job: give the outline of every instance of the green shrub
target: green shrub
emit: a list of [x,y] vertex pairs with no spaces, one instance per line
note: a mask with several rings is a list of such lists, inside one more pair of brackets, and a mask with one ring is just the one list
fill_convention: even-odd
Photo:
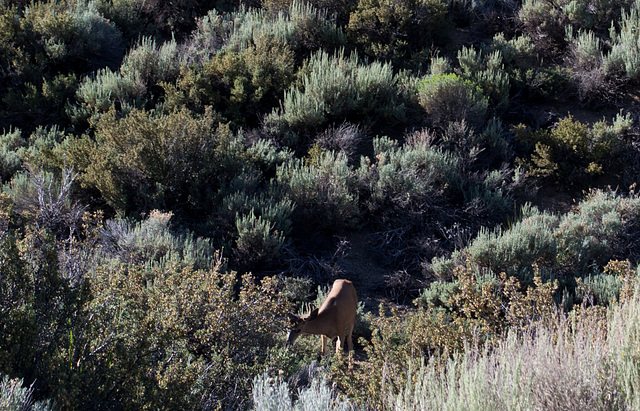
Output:
[[212,10],[205,16],[198,20],[198,27],[187,44],[186,57],[189,61],[202,62],[209,60],[220,50],[239,52],[246,47],[252,44],[257,44],[261,41],[272,41],[283,44],[295,52],[298,62],[305,58],[312,52],[322,48],[331,50],[346,44],[346,39],[341,29],[329,17],[326,11],[316,9],[313,5],[295,0],[289,5],[286,10],[272,13],[259,9],[251,9],[241,8],[234,12],[220,14],[216,9]]
[[[149,112],[135,109],[127,116],[117,119],[115,112],[112,108],[100,118],[95,126],[95,141],[87,137],[76,141],[68,142],[67,157],[80,173],[79,180],[86,186],[98,189],[110,205],[119,211],[143,212],[155,209],[170,209],[179,204],[185,204],[187,210],[201,207],[219,187],[221,181],[214,178],[214,169],[224,167],[225,156],[235,156],[232,133],[223,127],[214,130],[212,115],[195,116],[185,109],[164,115],[151,116]],[[221,147],[230,144],[228,150]],[[228,168],[232,175],[235,169]],[[233,160],[227,165],[231,167]]]
[[633,2],[627,0],[623,1],[599,0],[588,3],[575,0],[561,0],[557,2],[550,2],[543,0],[525,0],[518,14],[518,18],[524,26],[524,31],[533,41],[538,49],[546,53],[556,53],[563,50],[567,45],[565,37],[565,27],[575,31],[584,30],[592,30],[599,33],[604,33],[609,29],[611,22],[616,20],[621,10],[623,11]]
[[581,276],[596,272],[611,259],[620,258],[634,249],[634,236],[628,231],[637,217],[635,210],[636,204],[640,201],[636,195],[624,197],[612,192],[593,191],[580,202],[575,210],[560,217],[539,212],[536,208],[523,207],[521,218],[506,229],[496,233],[483,228],[474,240],[462,250],[453,253],[451,259],[435,258],[432,262],[432,268],[437,276],[448,280],[456,266],[471,266],[477,273],[488,272],[494,275],[504,272],[510,275],[516,275],[522,280],[529,278],[534,264],[539,264],[540,268],[557,275]]
[[174,95],[168,96],[169,103],[178,106],[185,103],[197,111],[203,111],[207,106],[211,106],[229,120],[233,121],[239,126],[250,125],[254,126],[258,125],[260,113],[269,112],[276,107],[286,88],[290,86],[294,77],[294,53],[286,42],[274,36],[260,38],[238,51],[228,50],[217,53],[201,65],[195,64],[183,69],[175,88],[167,84],[166,88],[173,91]]
[[586,175],[595,175],[602,174],[606,166],[615,166],[614,158],[619,153],[623,143],[621,138],[630,125],[630,117],[619,114],[610,126],[603,120],[590,126],[573,119],[571,115],[562,119],[557,124],[551,131],[541,130],[534,131],[524,126],[519,125],[513,128],[517,140],[527,145],[533,152],[528,160],[520,160],[529,170],[532,175],[540,177],[553,177],[573,183]]
[[610,65],[610,55],[604,56],[603,47],[600,39],[592,31],[579,31],[575,38],[572,38],[569,32],[569,56],[567,59],[567,64],[571,69],[571,73],[574,80],[577,84],[579,98],[583,101],[588,102],[603,102],[615,100],[618,96],[619,92],[619,87],[621,82],[618,75],[609,66],[605,68],[605,64]]
[[67,108],[67,112],[74,122],[78,123],[89,120],[92,116],[98,117],[113,107],[124,114],[128,114],[133,108],[143,108],[156,102],[161,91],[160,85],[165,82],[174,82],[177,78],[180,71],[180,59],[175,39],[158,46],[153,38],[143,37],[139,43],[126,54],[118,72],[114,72],[107,68],[97,71],[94,76],[86,77],[78,88],[76,94],[77,104]]
[[373,124],[383,119],[390,120],[401,117],[404,113],[404,107],[398,103],[396,78],[390,65],[376,62],[369,65],[360,63],[356,53],[346,57],[341,50],[334,55],[321,51],[312,55],[302,70],[304,74],[299,85],[286,91],[279,110],[275,110],[265,119],[267,131],[284,137],[290,144],[295,143],[299,135],[307,135],[329,124],[349,121]]
[[576,272],[585,272],[593,266],[603,266],[611,259],[618,258],[628,250],[634,240],[630,238],[625,241],[625,233],[630,224],[637,218],[636,208],[640,200],[637,196],[625,198],[611,192],[593,191],[580,202],[575,212],[568,213],[561,218],[558,226],[554,233],[558,246],[557,262],[562,267],[569,267]]
[[369,184],[370,196],[368,207],[373,211],[379,209],[383,210],[390,205],[395,205],[401,208],[413,203],[421,204],[430,197],[441,195],[459,185],[461,177],[458,172],[459,166],[459,159],[445,151],[421,143],[414,146],[404,145],[399,148],[397,142],[385,137],[373,139],[375,163],[363,157],[358,173],[361,179]]
[[381,0],[359,0],[356,8],[349,16],[348,32],[366,55],[382,60],[392,60],[395,66],[407,65],[411,60],[421,60],[432,44],[445,37],[447,7],[446,2],[439,0],[428,0],[424,1],[406,0],[399,1]]
[[576,290],[576,297],[580,299],[585,305],[592,305],[607,306],[618,301],[621,291],[623,285],[620,277],[616,275],[607,273],[590,275],[579,280],[578,286]]
[[498,33],[493,38],[491,44],[491,49],[500,52],[503,62],[507,67],[520,68],[527,68],[532,66],[535,62],[535,46],[532,41],[528,36],[524,35],[517,36],[507,40],[503,33]]
[[640,22],[640,5],[637,1],[633,1],[628,11],[623,8],[621,14],[621,18],[617,26],[612,24],[609,35],[610,35],[612,45],[609,53],[605,58],[604,65],[606,73],[614,73],[621,72],[629,78],[633,80],[637,79],[640,75],[640,47],[638,44],[639,34],[637,29]]
[[238,215],[236,218],[236,226],[238,235],[235,251],[237,255],[237,259],[245,264],[249,265],[257,263],[267,263],[272,261],[279,254],[284,242],[284,234],[280,231],[274,229],[272,223],[269,219],[262,216],[255,216],[253,209],[247,215]]
[[458,52],[458,60],[462,77],[471,81],[482,89],[484,94],[489,97],[489,100],[496,109],[504,109],[508,105],[510,88],[509,76],[504,68],[503,57],[501,52],[497,50],[485,55],[484,53],[476,51],[476,48],[463,46]]
[[278,167],[276,179],[278,184],[283,186],[286,197],[296,205],[296,211],[294,215],[294,221],[303,221],[307,224],[311,223],[323,228],[355,227],[359,222],[361,215],[354,173],[348,164],[348,158],[343,154],[327,151],[319,153],[317,157],[306,160],[294,159]]
[[14,174],[21,168],[23,159],[21,154],[28,142],[22,137],[22,130],[16,129],[3,133],[0,137],[0,177],[3,182],[9,181]]
[[[452,257],[458,264],[463,264],[465,258],[470,263],[477,266],[480,270],[485,269],[496,275],[503,271],[510,275],[516,275],[523,279],[530,275],[533,264],[549,265],[555,262],[557,246],[553,233],[558,224],[558,217],[545,213],[541,213],[535,208],[523,207],[521,219],[502,232],[492,232],[486,229],[482,229],[477,236],[463,251],[454,253]],[[449,278],[451,273],[442,270],[447,270],[452,267],[440,263],[433,266],[436,275],[442,278]]]
[[192,232],[181,234],[171,233],[170,226],[171,213],[163,213],[157,210],[152,210],[144,221],[134,223],[121,219],[105,221],[100,232],[100,242],[101,246],[99,252],[100,259],[108,262],[113,259],[125,264],[163,267],[170,264],[176,265],[183,264],[191,266],[197,269],[209,269],[215,266],[217,254],[209,239],[194,236]]
[[426,112],[430,121],[437,127],[446,128],[449,122],[466,120],[471,126],[481,125],[484,120],[487,111],[488,101],[479,87],[470,81],[462,78],[455,74],[430,75],[418,83],[417,90],[420,104]]

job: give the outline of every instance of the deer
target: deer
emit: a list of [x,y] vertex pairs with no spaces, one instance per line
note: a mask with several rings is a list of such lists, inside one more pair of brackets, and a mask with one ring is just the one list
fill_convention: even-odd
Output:
[[290,347],[300,335],[321,335],[321,354],[325,355],[327,341],[337,337],[336,348],[336,355],[344,348],[345,334],[349,352],[353,349],[352,334],[354,327],[358,302],[356,291],[351,281],[340,279],[334,282],[332,288],[322,306],[314,309],[307,316],[300,316],[293,314],[288,314],[291,326],[286,339],[285,347]]

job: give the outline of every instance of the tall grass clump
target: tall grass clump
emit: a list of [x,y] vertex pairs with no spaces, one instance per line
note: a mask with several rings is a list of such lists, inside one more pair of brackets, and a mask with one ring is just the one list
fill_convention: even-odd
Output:
[[541,325],[523,335],[516,332],[510,332],[504,340],[491,350],[469,346],[465,352],[443,360],[432,357],[419,368],[412,371],[407,383],[398,393],[387,396],[387,405],[390,409],[419,410],[425,409],[478,410],[490,409],[499,410],[534,410],[589,409],[596,410],[625,409],[625,398],[619,390],[604,333],[586,321],[579,323],[574,331],[570,330],[570,321],[564,318],[559,325],[546,326]]
[[11,379],[5,375],[0,375],[0,409],[7,411],[22,411],[26,410],[35,411],[48,411],[53,409],[53,407],[50,403],[50,401],[35,401],[33,398],[33,387],[23,387],[23,379]]
[[290,143],[294,143],[300,135],[304,136],[329,124],[349,121],[373,124],[383,119],[392,120],[403,116],[404,108],[397,100],[397,81],[390,64],[375,62],[368,64],[361,63],[356,53],[346,56],[342,50],[332,54],[322,51],[313,54],[302,69],[303,76],[300,85],[293,87],[286,91],[279,110],[274,110],[265,120],[267,130],[283,137]]
[[[640,343],[640,283],[636,280],[626,284],[626,298],[622,298],[620,306],[613,311],[608,326],[608,334],[609,350],[612,361],[612,368],[615,373],[617,386],[624,401],[625,409],[638,409],[640,405],[640,393],[638,386],[640,379],[640,355],[637,350]],[[631,270],[627,267],[633,278],[637,276],[637,270]]]
[[286,382],[277,379],[273,382],[268,376],[263,374],[254,378],[253,383],[253,410],[258,411],[284,411],[295,410],[295,411],[312,410],[347,411],[353,409],[353,405],[348,400],[342,399],[336,396],[329,387],[326,381],[322,376],[314,378],[309,387],[299,388],[293,399],[288,385]]

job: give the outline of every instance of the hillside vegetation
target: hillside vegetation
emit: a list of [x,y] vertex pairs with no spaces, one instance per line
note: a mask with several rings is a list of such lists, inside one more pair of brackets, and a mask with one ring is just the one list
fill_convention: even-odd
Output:
[[[310,0],[221,0],[214,2],[198,0],[0,0],[0,409],[189,409],[562,410],[566,409],[631,410],[640,408],[640,282],[636,281],[640,259],[640,149],[638,105],[640,94],[640,0]],[[319,357],[319,337],[300,338],[293,348],[283,349],[289,312],[306,312],[322,303],[334,279],[352,279],[359,296],[355,352]]]

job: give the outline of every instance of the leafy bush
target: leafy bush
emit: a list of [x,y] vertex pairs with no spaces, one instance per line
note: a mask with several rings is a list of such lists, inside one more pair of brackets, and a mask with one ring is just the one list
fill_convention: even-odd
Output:
[[[235,122],[238,126],[249,125],[256,126],[259,121],[258,115],[272,110],[276,106],[285,89],[292,84],[294,72],[294,54],[288,44],[275,37],[263,37],[238,51],[229,50],[217,53],[201,65],[195,64],[183,70],[175,88],[174,95],[169,96],[169,103],[178,106],[186,104],[198,111],[203,111],[205,107],[210,106],[217,110],[227,119]],[[166,86],[170,91],[174,87]]]
[[154,209],[172,209],[178,204],[185,204],[187,209],[201,207],[219,187],[220,180],[215,177],[215,169],[222,166],[224,155],[234,156],[232,150],[226,151],[219,147],[233,140],[230,132],[224,128],[214,131],[212,115],[208,113],[203,116],[195,116],[185,109],[164,115],[152,116],[146,111],[135,109],[125,117],[116,120],[116,112],[112,109],[100,117],[95,127],[96,139],[85,138],[68,143],[67,156],[80,173],[79,180],[85,185],[98,189],[109,204],[117,210],[133,212],[145,212]]
[[517,140],[533,149],[530,159],[522,161],[528,169],[531,175],[539,177],[553,177],[572,183],[585,176],[602,174],[605,167],[615,164],[614,159],[622,145],[622,135],[630,129],[631,121],[629,115],[623,116],[619,114],[610,126],[603,120],[594,124],[590,128],[587,124],[574,120],[571,115],[560,120],[555,128],[549,131],[543,130],[534,131],[524,126],[519,125],[513,128]]
[[[59,371],[59,390],[54,391],[57,402],[67,407],[113,406],[117,404],[135,408],[156,407],[182,408],[241,407],[248,404],[251,387],[251,376],[265,372],[273,352],[264,348],[277,344],[274,338],[283,325],[280,321],[274,321],[286,308],[276,292],[276,283],[270,278],[257,283],[248,275],[239,282],[235,273],[221,273],[219,262],[213,269],[205,271],[167,266],[163,269],[144,269],[134,266],[120,266],[99,268],[90,278],[94,297],[82,315],[92,319],[74,331],[73,340],[68,342],[69,349],[58,352],[55,365]],[[82,384],[74,383],[81,378]]]
[[488,105],[488,101],[479,87],[470,81],[462,78],[455,74],[430,75],[418,83],[417,90],[420,104],[426,112],[430,121],[437,127],[446,128],[449,122],[466,120],[472,126],[480,125],[484,121]]

